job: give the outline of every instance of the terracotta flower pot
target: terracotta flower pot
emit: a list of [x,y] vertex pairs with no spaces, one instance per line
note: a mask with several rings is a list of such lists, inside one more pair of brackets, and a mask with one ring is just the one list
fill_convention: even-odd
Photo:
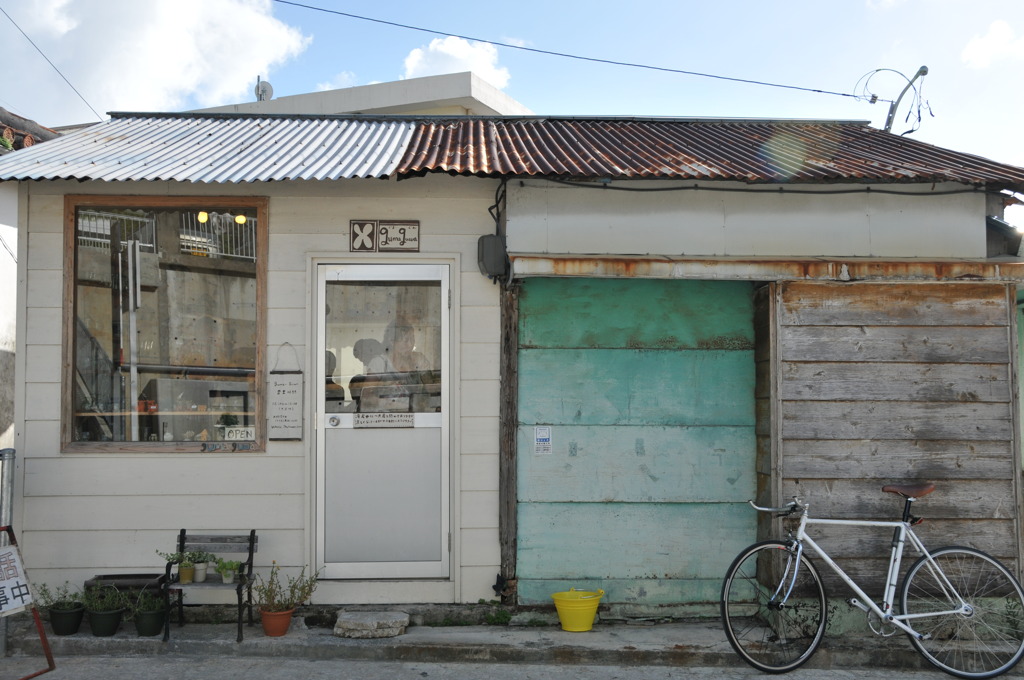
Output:
[[274,612],[260,611],[262,627],[266,636],[273,637],[277,637],[284,636],[289,630],[293,615],[294,609],[282,612]]

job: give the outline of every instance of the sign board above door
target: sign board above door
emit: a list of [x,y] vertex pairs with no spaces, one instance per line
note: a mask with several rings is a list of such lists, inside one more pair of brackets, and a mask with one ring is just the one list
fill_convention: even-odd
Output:
[[354,252],[420,252],[420,246],[419,221],[409,220],[366,220],[350,220],[350,250]]

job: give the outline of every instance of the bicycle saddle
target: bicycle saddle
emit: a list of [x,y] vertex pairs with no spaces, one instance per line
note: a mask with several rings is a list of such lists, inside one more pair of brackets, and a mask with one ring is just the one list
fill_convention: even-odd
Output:
[[920,498],[934,491],[936,487],[933,482],[925,482],[914,484],[892,484],[881,487],[883,492],[898,494],[906,498]]

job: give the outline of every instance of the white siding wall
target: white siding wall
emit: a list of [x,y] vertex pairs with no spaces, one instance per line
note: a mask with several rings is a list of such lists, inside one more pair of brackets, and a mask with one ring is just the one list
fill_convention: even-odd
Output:
[[312,562],[313,514],[312,423],[306,422],[304,442],[270,441],[264,454],[61,454],[59,449],[63,193],[211,195],[265,195],[270,197],[268,284],[268,368],[272,367],[277,348],[287,341],[299,352],[309,386],[311,327],[307,273],[311,256],[347,255],[349,219],[419,219],[423,254],[461,254],[458,364],[454,371],[460,403],[452,429],[453,582],[321,585],[316,602],[362,602],[473,601],[494,596],[490,586],[499,567],[497,519],[499,292],[476,268],[476,239],[495,228],[487,210],[493,198],[494,182],[446,177],[390,182],[371,180],[324,184],[281,183],[239,187],[153,183],[141,185],[48,183],[30,184],[27,274],[27,320],[24,403],[25,421],[18,446],[23,465],[24,492],[15,509],[15,525],[34,582],[76,583],[99,573],[156,572],[163,566],[154,550],[171,550],[177,529],[231,531],[256,528],[261,536],[257,565],[268,566],[272,559],[289,568]]
[[[883,194],[878,190],[926,193],[962,190],[960,185],[914,186],[887,185],[869,193],[862,185],[786,187],[783,194],[771,186],[715,183],[712,190],[660,191],[621,191],[596,188],[580,188],[534,180],[508,184],[508,249],[514,253],[812,257],[816,256],[973,258],[986,256],[984,215],[985,196],[982,192],[924,197]],[[664,182],[635,182],[633,188],[662,189],[683,184]],[[813,195],[793,193],[797,191],[851,191],[855,193]]]
[[16,300],[18,236],[17,231],[18,197],[18,186],[13,183],[0,183],[0,448],[13,447],[14,439],[13,431],[15,380]]

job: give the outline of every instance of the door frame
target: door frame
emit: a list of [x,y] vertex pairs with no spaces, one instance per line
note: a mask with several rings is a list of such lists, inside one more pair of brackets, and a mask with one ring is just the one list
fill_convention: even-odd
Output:
[[[383,257],[375,255],[317,253],[309,255],[307,276],[308,322],[307,366],[311,367],[305,392],[310,404],[307,414],[310,430],[307,451],[309,489],[307,544],[311,563],[318,568],[324,567],[323,536],[320,520],[324,497],[323,479],[319,472],[323,464],[325,415],[321,406],[324,398],[324,383],[317,374],[322,361],[323,324],[320,273],[325,266],[384,265],[439,265],[448,267],[448,287],[446,304],[448,309],[448,337],[444,387],[442,458],[447,463],[442,470],[444,489],[442,493],[443,506],[441,519],[447,533],[446,576],[421,576],[379,572],[373,576],[333,576],[324,572],[322,579],[335,579],[336,584],[373,580],[406,580],[430,583],[446,582],[457,589],[460,545],[458,526],[460,487],[458,440],[460,385],[459,379],[460,335],[460,258],[458,254],[432,254],[426,257]],[[438,594],[425,596],[436,601]],[[449,600],[450,596],[441,596],[441,601]]]

